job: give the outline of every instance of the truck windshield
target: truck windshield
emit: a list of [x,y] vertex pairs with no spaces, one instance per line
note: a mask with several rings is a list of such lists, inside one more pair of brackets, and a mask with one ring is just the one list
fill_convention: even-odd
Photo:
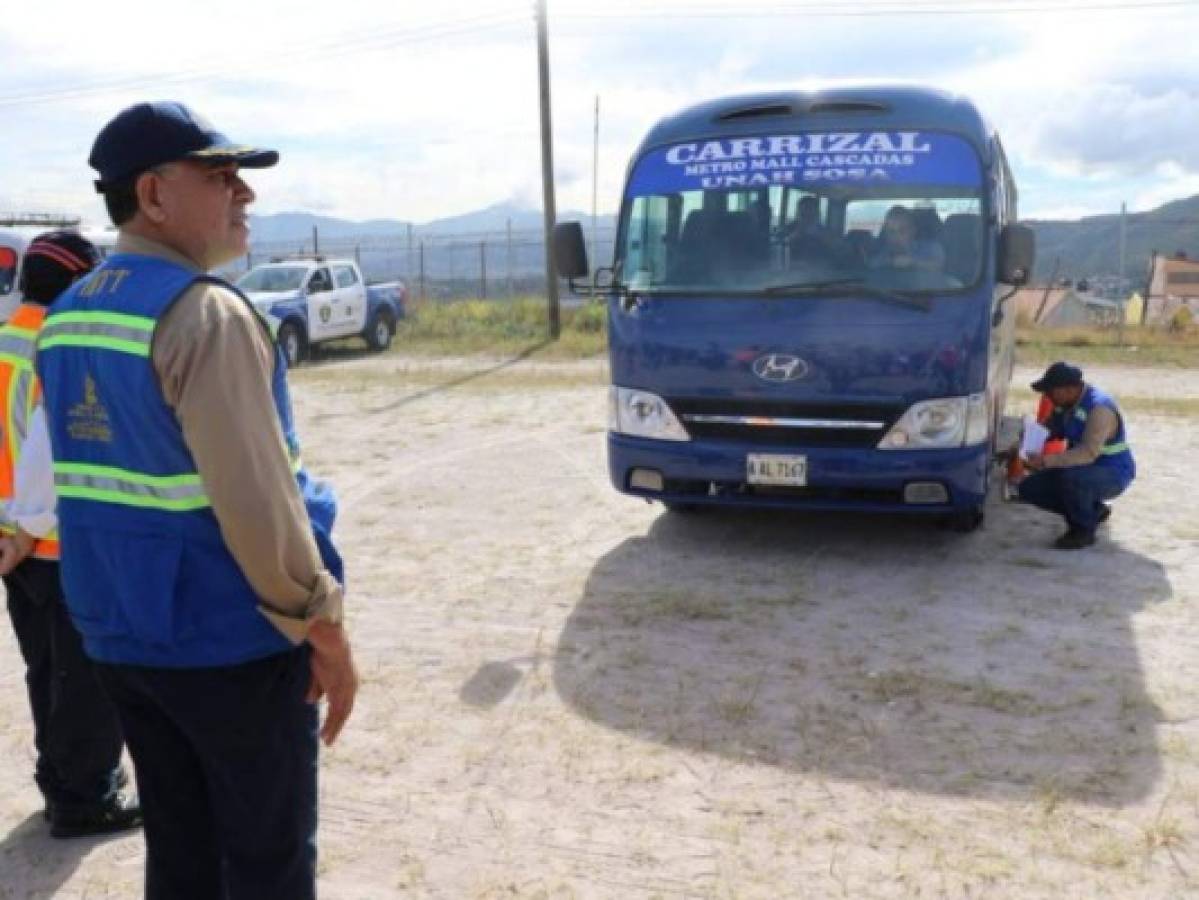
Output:
[[287,292],[299,290],[309,269],[305,266],[267,266],[254,269],[242,276],[237,282],[237,287],[246,292]]
[[983,258],[982,170],[976,153],[966,141],[950,135],[911,131],[816,133],[693,141],[650,150],[634,166],[626,193],[617,258],[621,279],[631,291],[773,295],[853,292],[863,286],[894,292],[942,292],[970,286],[979,280]]

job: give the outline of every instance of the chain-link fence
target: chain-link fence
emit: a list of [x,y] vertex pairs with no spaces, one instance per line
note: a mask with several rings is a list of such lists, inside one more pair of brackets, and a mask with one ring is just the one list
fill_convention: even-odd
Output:
[[[326,237],[316,232],[305,240],[253,240],[250,252],[229,272],[235,277],[259,264],[290,256],[318,254],[331,258],[355,258],[369,282],[400,280],[406,284],[410,297],[424,299],[455,299],[472,298],[501,299],[545,293],[545,248],[542,230],[516,229],[451,235],[423,234],[370,235]],[[592,231],[584,226],[591,267],[611,265],[615,235],[612,226]]]

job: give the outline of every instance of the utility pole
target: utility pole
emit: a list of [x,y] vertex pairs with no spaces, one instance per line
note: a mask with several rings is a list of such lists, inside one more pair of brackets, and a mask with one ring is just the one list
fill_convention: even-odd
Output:
[[596,267],[597,253],[597,209],[598,175],[599,124],[600,106],[600,98],[597,93],[595,100],[593,140],[593,184],[591,214],[591,239],[590,258],[592,267]]
[[1044,311],[1057,277],[1061,262],[1060,257],[1055,258],[1054,267],[1048,283],[1046,287],[1040,304],[1033,320],[1034,325],[1040,324],[1041,317]]
[[1151,297],[1151,292],[1155,273],[1157,254],[1155,249],[1151,251],[1151,257],[1144,292],[1141,313],[1140,325],[1143,326],[1147,323],[1147,319]]
[[479,244],[480,264],[480,279],[481,299],[486,299],[487,295],[487,278],[486,255],[486,240],[481,240]]
[[548,330],[550,339],[556,340],[560,335],[560,310],[556,269],[552,252],[552,233],[556,218],[555,192],[553,178],[552,132],[546,0],[536,0],[539,84],[540,90],[540,112],[545,260]]
[[506,269],[507,295],[510,301],[513,297],[513,267],[514,263],[513,254],[512,225],[512,221],[510,217],[506,219]]
[[[1126,277],[1125,267],[1126,259],[1126,202],[1121,203],[1119,242],[1119,280],[1121,294],[1125,293]],[[1128,297],[1121,297],[1118,306],[1117,346],[1123,347],[1124,343],[1125,311]]]
[[414,269],[413,246],[413,227],[411,223],[407,223],[406,229],[407,233],[407,260],[406,279],[411,280]]
[[419,272],[418,276],[419,286],[419,297],[422,302],[426,299],[425,268],[425,249],[424,240],[422,239],[419,245]]
[[1120,216],[1119,243],[1119,273],[1121,280],[1126,278],[1125,264],[1126,262],[1126,203],[1122,202]]
[[319,255],[319,246],[318,229],[316,225],[313,225],[312,230],[313,253],[314,257]]

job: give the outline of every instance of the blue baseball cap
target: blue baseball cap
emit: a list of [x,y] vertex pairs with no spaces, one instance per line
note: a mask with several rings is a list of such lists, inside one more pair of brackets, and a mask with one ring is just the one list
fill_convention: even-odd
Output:
[[122,111],[102,128],[93,145],[88,161],[100,176],[95,183],[97,191],[102,193],[110,186],[127,180],[155,166],[184,159],[218,162],[236,161],[243,168],[263,168],[275,165],[279,157],[278,152],[235,143],[213,127],[209,122],[180,103],[169,101],[141,102]]
[[1052,364],[1039,379],[1030,385],[1035,392],[1046,393],[1054,388],[1079,386],[1083,384],[1083,373],[1080,369],[1064,361],[1059,361]]

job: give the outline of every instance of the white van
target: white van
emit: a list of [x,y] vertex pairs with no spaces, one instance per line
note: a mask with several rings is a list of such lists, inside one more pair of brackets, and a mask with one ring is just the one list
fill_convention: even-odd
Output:
[[0,322],[6,321],[23,299],[18,287],[25,250],[35,237],[48,231],[59,229],[77,230],[96,246],[102,257],[108,256],[115,245],[117,233],[114,229],[80,229],[78,220],[66,220],[37,217],[20,217],[22,218],[0,220]]

